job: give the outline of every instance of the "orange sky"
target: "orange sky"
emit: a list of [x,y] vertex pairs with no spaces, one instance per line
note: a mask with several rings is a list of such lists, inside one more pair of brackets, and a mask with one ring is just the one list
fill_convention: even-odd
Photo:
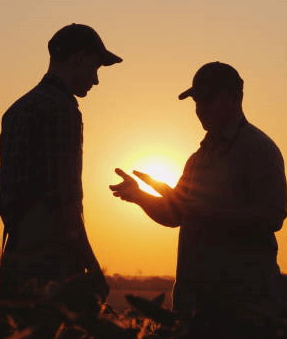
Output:
[[[175,275],[175,269],[178,231],[160,226],[149,220],[137,206],[125,203],[113,197],[108,188],[109,184],[119,182],[113,171],[116,166],[130,172],[133,168],[144,170],[158,159],[167,167],[165,171],[175,180],[179,177],[186,160],[197,148],[204,133],[194,114],[194,104],[189,100],[182,102],[177,99],[178,94],[189,86],[194,72],[204,63],[217,60],[231,64],[238,70],[245,82],[244,110],[248,119],[268,134],[279,146],[285,159],[287,159],[287,136],[286,96],[287,82],[287,42],[286,35],[287,1],[233,1],[151,0],[104,0],[100,1],[46,0],[0,0],[1,45],[0,82],[0,109],[1,115],[15,99],[27,91],[40,80],[48,66],[47,42],[57,29],[72,22],[89,24],[97,30],[104,40],[108,48],[123,57],[124,63],[112,67],[102,68],[99,73],[100,85],[92,90],[86,98],[79,100],[84,122],[84,169],[83,173],[85,217],[87,229],[92,245],[101,264],[110,273],[156,275]],[[278,233],[279,249],[279,262],[282,270],[287,272],[287,227]]]

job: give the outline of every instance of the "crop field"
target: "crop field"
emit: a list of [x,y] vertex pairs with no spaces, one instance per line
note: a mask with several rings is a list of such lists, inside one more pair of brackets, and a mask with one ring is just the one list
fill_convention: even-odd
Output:
[[129,305],[125,297],[125,295],[129,295],[130,294],[144,298],[149,300],[154,298],[160,294],[165,293],[165,300],[162,306],[167,309],[171,309],[172,304],[171,299],[171,290],[170,292],[159,290],[145,290],[123,289],[111,289],[108,299],[108,303],[111,307],[117,311],[122,312],[127,309]]
[[218,300],[215,305],[212,301],[196,313],[186,317],[179,313],[170,311],[171,305],[171,291],[174,279],[165,277],[150,277],[142,278],[125,277],[118,275],[107,278],[110,288],[110,292],[107,303],[103,303],[100,299],[94,284],[95,276],[90,272],[74,278],[62,285],[49,285],[41,287],[35,286],[33,290],[29,290],[30,297],[19,300],[0,300],[0,339],[166,339],[209,339],[220,335],[220,339],[287,339],[287,310],[285,304],[278,301],[267,304],[253,304],[245,302],[241,303],[230,300]]

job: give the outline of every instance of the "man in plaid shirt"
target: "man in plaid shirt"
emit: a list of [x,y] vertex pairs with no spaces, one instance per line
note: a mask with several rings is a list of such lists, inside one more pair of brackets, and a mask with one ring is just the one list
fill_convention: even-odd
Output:
[[105,299],[108,293],[108,287],[100,267],[88,241],[82,215],[83,210],[82,203],[83,193],[81,176],[82,172],[82,157],[83,129],[82,118],[75,95],[84,98],[93,85],[99,85],[97,71],[102,66],[108,66],[122,61],[122,59],[107,50],[98,34],[89,25],[71,24],[59,30],[49,42],[50,64],[48,71],[38,85],[12,105],[2,118],[0,185],[2,216],[4,223],[3,252],[1,270],[1,290],[6,295],[14,295],[24,292],[26,287],[33,281],[42,286],[51,281],[61,282],[68,278],[84,272],[93,272],[99,294]]

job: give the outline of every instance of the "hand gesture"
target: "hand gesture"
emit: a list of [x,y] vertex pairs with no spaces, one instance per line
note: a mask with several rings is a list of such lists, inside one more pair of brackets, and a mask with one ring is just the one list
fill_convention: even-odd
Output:
[[123,180],[122,182],[116,185],[110,185],[109,187],[113,192],[114,197],[119,197],[123,200],[125,200],[131,202],[136,202],[139,195],[141,191],[137,182],[132,177],[127,174],[122,170],[116,167],[115,171]]
[[134,170],[133,173],[134,174],[143,181],[150,186],[156,191],[162,195],[162,196],[166,196],[170,194],[173,190],[170,186],[163,182],[155,180],[152,177],[145,173]]

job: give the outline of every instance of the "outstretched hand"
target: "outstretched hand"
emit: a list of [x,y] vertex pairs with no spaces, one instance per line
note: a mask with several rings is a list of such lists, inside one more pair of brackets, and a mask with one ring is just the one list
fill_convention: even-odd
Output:
[[114,197],[119,197],[123,200],[125,200],[131,202],[136,202],[139,195],[141,191],[138,184],[135,179],[133,179],[130,175],[126,174],[122,169],[116,168],[115,171],[123,180],[122,182],[116,185],[109,185],[109,187],[113,192]]
[[166,196],[170,194],[173,190],[170,186],[163,182],[153,179],[152,177],[145,173],[138,171],[134,170],[133,173],[134,174],[143,181],[150,186],[156,191],[162,195],[162,196]]

